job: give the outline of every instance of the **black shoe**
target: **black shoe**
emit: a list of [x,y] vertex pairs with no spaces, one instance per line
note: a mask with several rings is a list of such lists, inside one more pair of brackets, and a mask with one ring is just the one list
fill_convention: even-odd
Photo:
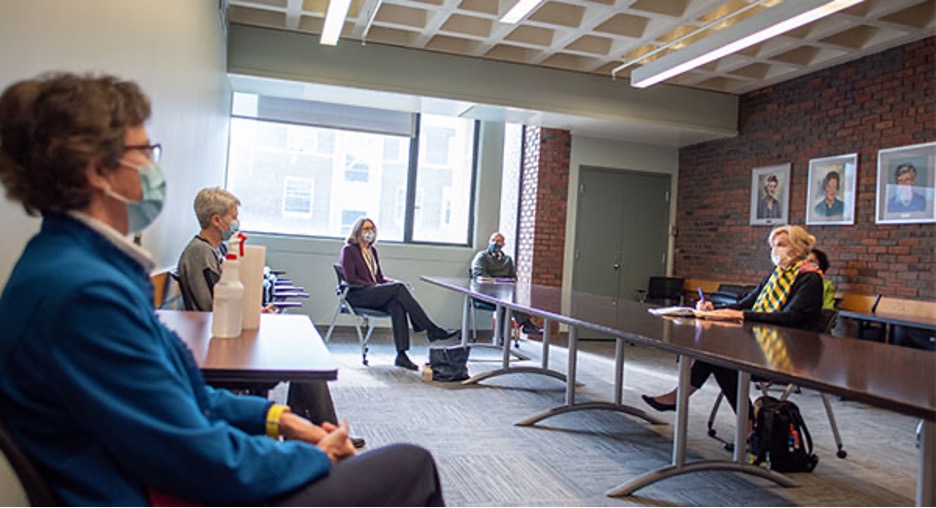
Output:
[[355,448],[355,449],[359,449],[363,448],[366,444],[365,439],[360,437],[350,437],[349,435],[349,438]]
[[430,342],[434,342],[449,339],[453,337],[460,332],[458,329],[449,329],[437,328],[437,329],[427,334],[428,339]]
[[535,325],[533,322],[528,320],[521,324],[521,332],[526,335],[531,336],[543,336],[543,330]]
[[676,405],[663,404],[659,402],[654,398],[646,395],[641,395],[641,396],[645,403],[646,403],[654,409],[661,412],[670,411],[676,411]]
[[418,370],[418,366],[411,361],[405,352],[399,352],[395,360],[395,365],[406,369],[415,371]]

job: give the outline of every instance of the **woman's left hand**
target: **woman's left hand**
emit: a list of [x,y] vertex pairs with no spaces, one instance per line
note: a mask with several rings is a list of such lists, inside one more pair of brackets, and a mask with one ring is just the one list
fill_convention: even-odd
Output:
[[713,314],[726,319],[730,319],[742,321],[744,316],[743,311],[736,310],[732,309],[719,309],[710,312]]

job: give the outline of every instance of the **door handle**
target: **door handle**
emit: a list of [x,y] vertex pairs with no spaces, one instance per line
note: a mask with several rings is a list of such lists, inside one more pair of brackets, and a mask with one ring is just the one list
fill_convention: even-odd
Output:
[[614,270],[618,270],[620,267],[621,266],[620,263],[616,262],[612,265],[612,267]]

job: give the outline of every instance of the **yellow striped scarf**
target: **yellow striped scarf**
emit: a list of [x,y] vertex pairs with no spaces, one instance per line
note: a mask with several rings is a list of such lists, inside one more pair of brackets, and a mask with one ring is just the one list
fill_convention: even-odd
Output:
[[783,340],[779,335],[776,329],[772,327],[758,326],[753,328],[756,340],[773,368],[785,372],[793,372],[793,365],[789,353]]
[[775,312],[781,310],[789,295],[792,285],[800,271],[804,261],[799,261],[784,269],[784,268],[777,266],[758,296],[752,309],[754,312]]

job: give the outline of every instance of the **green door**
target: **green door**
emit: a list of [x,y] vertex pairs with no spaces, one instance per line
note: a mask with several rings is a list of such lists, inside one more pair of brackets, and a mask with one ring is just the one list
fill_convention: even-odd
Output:
[[666,275],[671,175],[582,166],[580,173],[577,210],[573,275],[573,288],[578,291],[602,295],[617,299],[635,299],[637,289],[646,289],[649,276]]

